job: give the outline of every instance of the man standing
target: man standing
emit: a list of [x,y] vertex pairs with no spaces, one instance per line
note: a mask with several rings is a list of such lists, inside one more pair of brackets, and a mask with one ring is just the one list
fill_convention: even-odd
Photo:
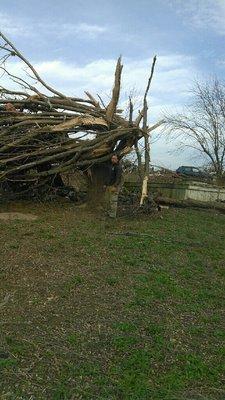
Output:
[[118,197],[121,184],[122,176],[122,168],[117,155],[113,154],[111,158],[110,162],[108,166],[107,175],[106,181],[104,186],[106,193],[106,207],[108,216],[112,218],[116,218],[117,211]]

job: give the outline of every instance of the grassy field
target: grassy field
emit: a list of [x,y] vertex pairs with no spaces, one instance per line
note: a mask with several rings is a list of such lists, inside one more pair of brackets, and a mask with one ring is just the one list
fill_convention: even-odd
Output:
[[[0,286],[0,399],[19,400],[48,399],[149,400],[210,400],[225,399],[225,215],[187,210],[169,210],[153,215],[119,219],[115,222],[109,222],[68,204],[48,205],[17,204],[1,211],[25,211],[38,215],[37,221],[1,221]],[[118,235],[119,232],[138,232],[136,236]]]

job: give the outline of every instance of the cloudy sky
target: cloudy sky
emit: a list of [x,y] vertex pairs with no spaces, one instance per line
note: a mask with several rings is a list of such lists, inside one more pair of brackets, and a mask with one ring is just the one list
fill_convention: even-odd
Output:
[[[164,110],[177,110],[190,100],[190,87],[195,79],[207,79],[216,75],[220,78],[224,78],[225,68],[225,0],[85,0],[47,0],[43,1],[31,0],[11,0],[7,2],[0,1],[0,28],[15,44],[37,68],[41,75],[50,83],[67,94],[76,96],[82,94],[84,90],[100,94],[106,100],[110,94],[116,58],[121,54],[124,62],[121,105],[126,108],[126,97],[132,92],[138,110],[150,69],[152,57],[156,54],[158,58],[153,82],[149,98],[149,124],[155,123]],[[196,164],[200,162],[188,152],[176,156],[171,152],[176,144],[167,144],[162,138],[152,145],[152,160],[154,164],[175,168],[181,164]]]

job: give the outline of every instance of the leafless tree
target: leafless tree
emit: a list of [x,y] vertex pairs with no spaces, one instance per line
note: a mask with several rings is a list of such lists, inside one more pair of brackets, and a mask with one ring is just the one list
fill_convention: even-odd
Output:
[[197,82],[192,89],[193,100],[191,104],[185,107],[184,111],[173,115],[171,114],[166,115],[164,119],[170,135],[179,139],[180,149],[183,150],[188,147],[195,151],[200,152],[203,157],[207,159],[212,166],[217,176],[221,177],[224,171],[225,165],[225,85],[217,79],[215,79],[210,82],[202,83]]

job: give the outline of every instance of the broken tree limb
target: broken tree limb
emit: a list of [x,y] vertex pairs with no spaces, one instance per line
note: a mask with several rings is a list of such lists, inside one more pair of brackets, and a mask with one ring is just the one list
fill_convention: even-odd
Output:
[[218,211],[222,213],[225,213],[225,204],[221,202],[222,203],[216,202],[202,202],[194,200],[181,200],[173,199],[165,197],[158,196],[154,199],[157,204],[169,205],[168,206],[180,208],[193,208],[197,209],[214,210]]
[[150,150],[149,133],[147,124],[148,116],[148,108],[147,97],[153,77],[156,60],[156,56],[155,56],[152,63],[150,76],[148,80],[147,86],[145,91],[143,103],[143,126],[142,128],[144,132],[144,142],[145,164],[145,168],[143,181],[142,186],[142,192],[140,202],[140,206],[144,206],[143,205],[145,201],[148,197],[148,184],[150,168]]
[[0,31],[0,36],[3,39],[5,43],[9,45],[10,49],[6,49],[9,51],[11,51],[11,55],[14,56],[16,56],[24,62],[30,69],[38,81],[48,90],[58,96],[64,98],[65,96],[61,93],[50,86],[44,82],[44,81],[40,76],[31,63],[22,55],[8,38],[1,32]]
[[151,132],[156,129],[162,125],[163,125],[164,121],[165,120],[160,120],[160,121],[153,125],[147,128],[147,133],[150,134],[150,132]]
[[121,76],[123,66],[121,63],[121,57],[118,58],[115,74],[114,88],[113,86],[112,98],[109,104],[106,109],[106,117],[111,123],[114,114],[115,114],[117,106],[119,99],[120,92]]

